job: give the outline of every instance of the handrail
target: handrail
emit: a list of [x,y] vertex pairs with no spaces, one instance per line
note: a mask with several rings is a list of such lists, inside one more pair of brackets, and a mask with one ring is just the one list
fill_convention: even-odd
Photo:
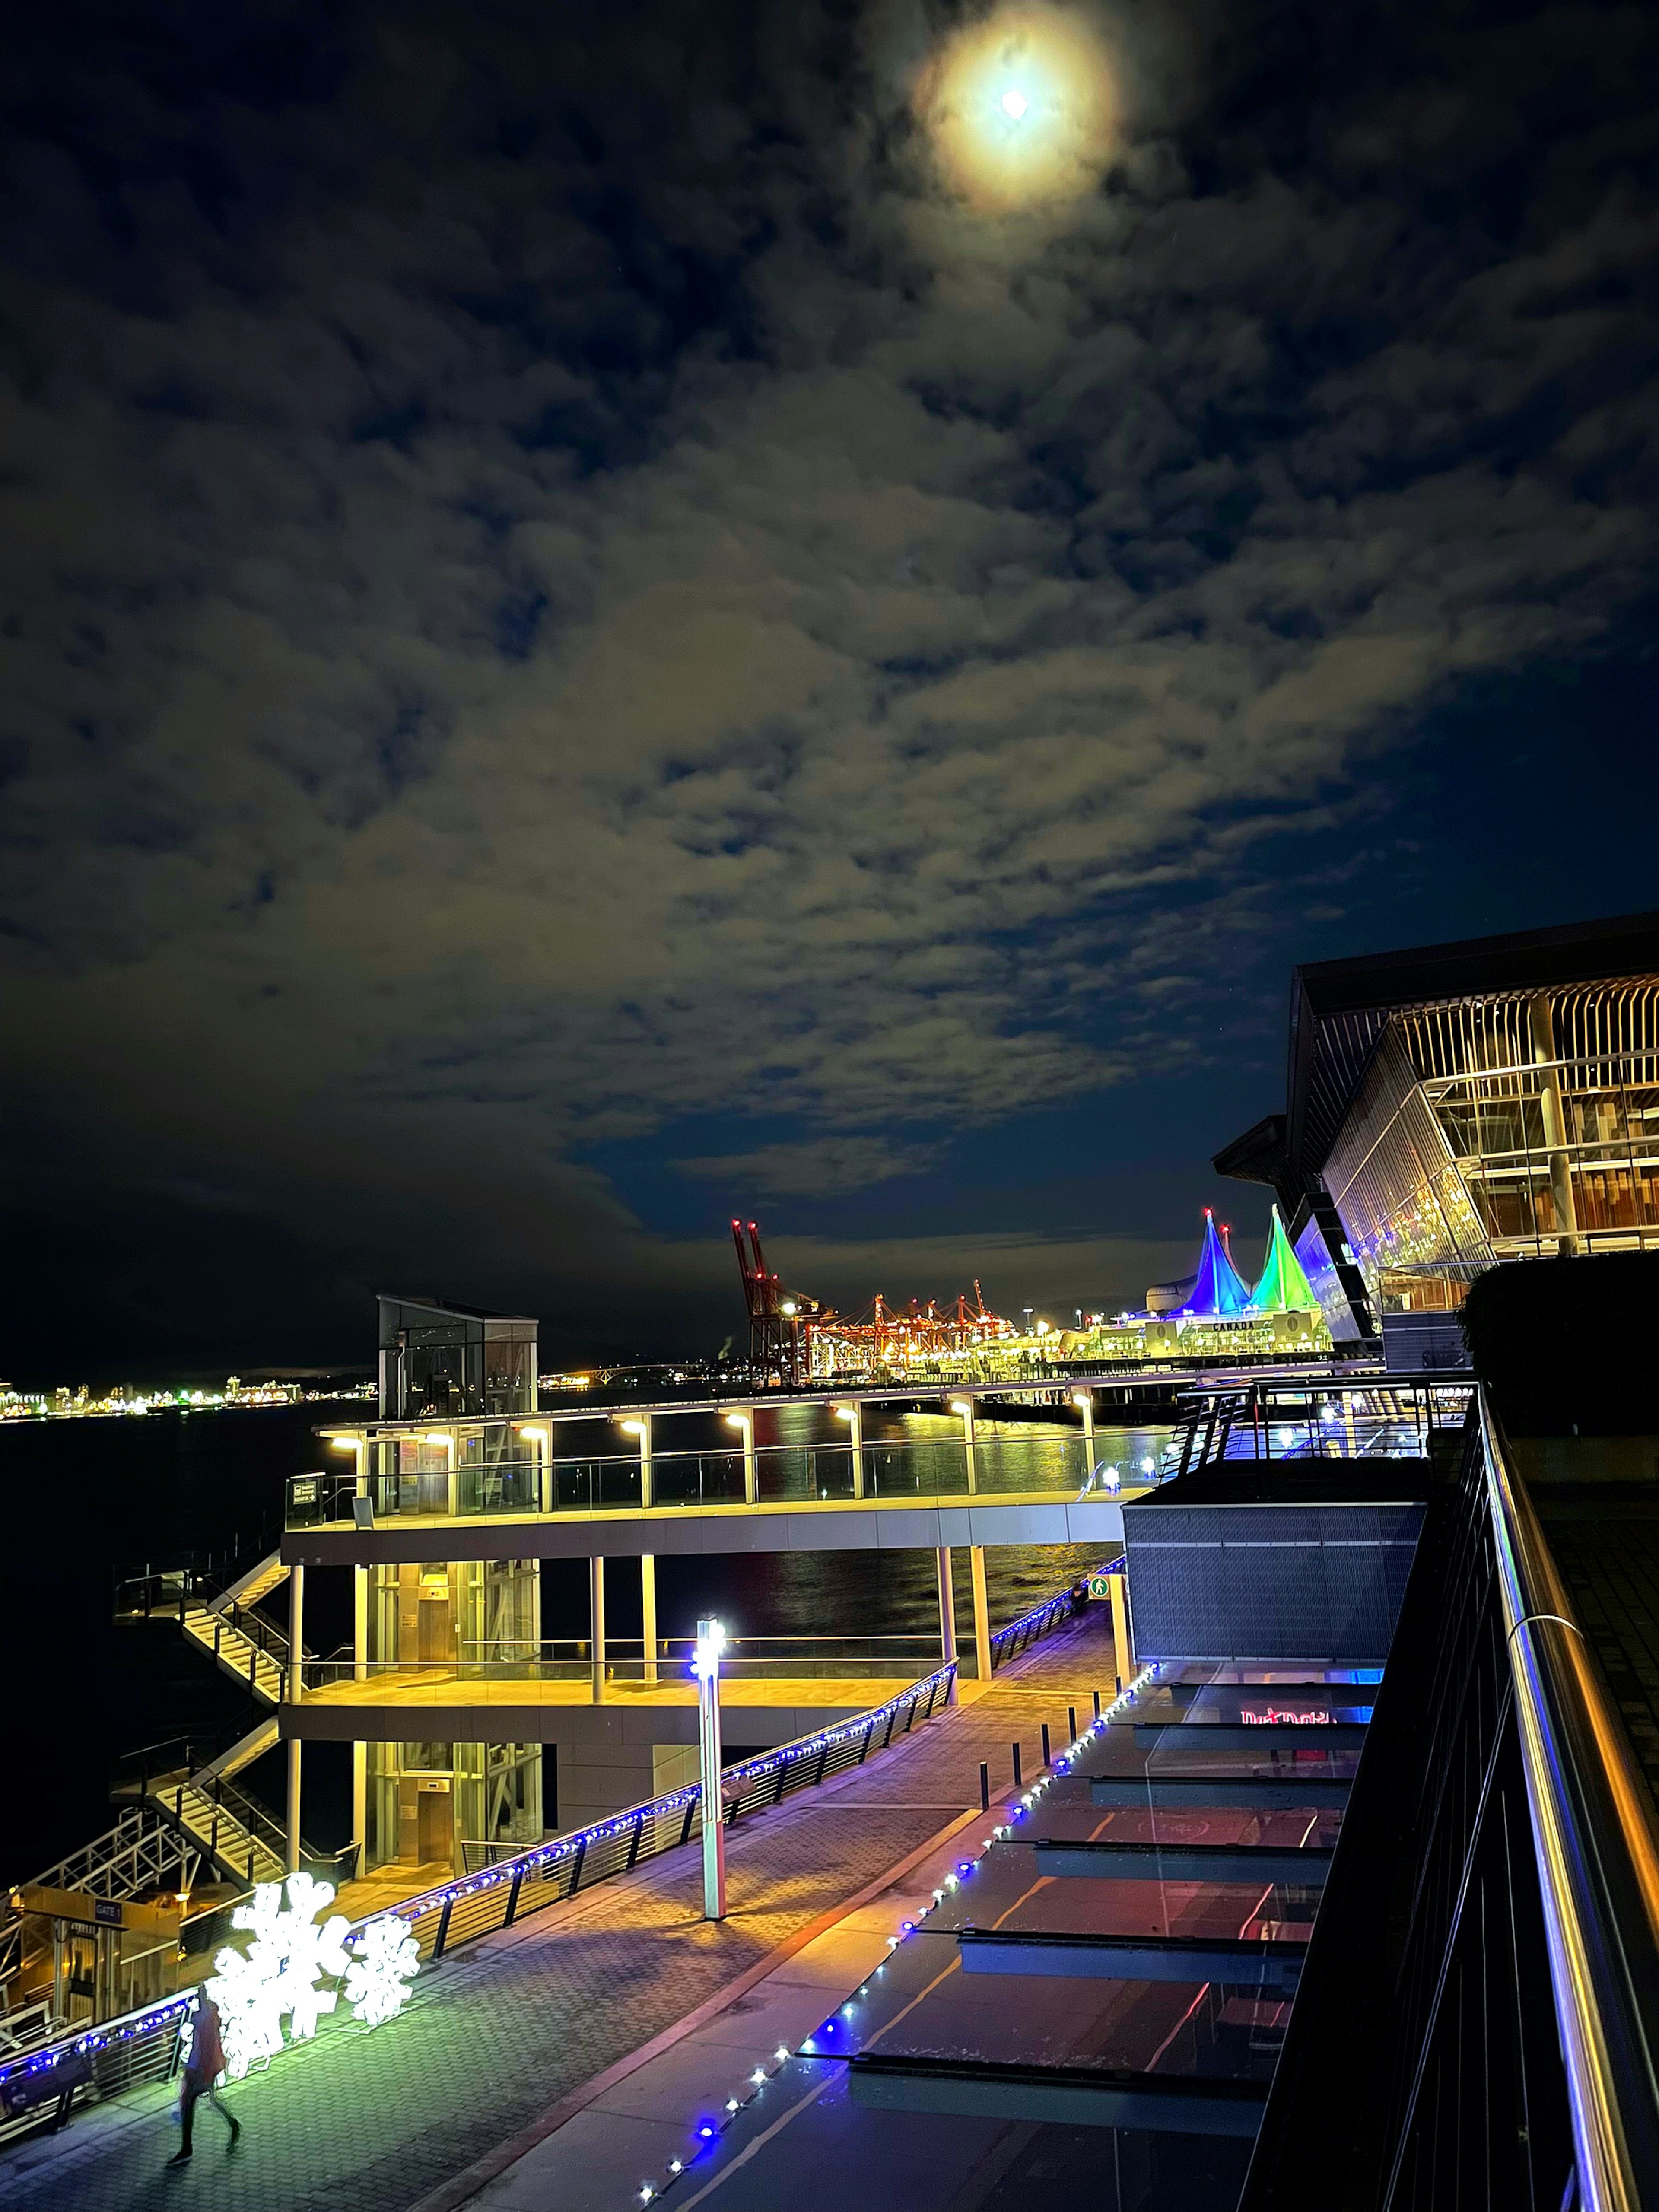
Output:
[[1505,1443],[1482,1385],[1477,1403],[1486,1481],[1503,1604],[1578,2175],[1579,2202],[1586,2212],[1639,2212],[1659,2191],[1659,1851],[1632,1754],[1524,1486],[1511,1470]]
[[[575,1894],[586,1871],[590,1882],[630,1871],[644,1860],[690,1842],[701,1820],[701,1782],[678,1789],[368,1914],[346,1931],[347,1944],[361,1939],[372,1919],[402,1918],[433,1961],[459,1943],[512,1923],[523,1914]],[[91,2075],[100,2098],[167,2073],[173,2062],[178,2029],[196,1994],[191,1988],[11,2059],[0,2056],[0,2137],[38,2124],[33,2116],[52,2086],[45,2078],[64,2066],[63,2116],[79,2086]],[[947,1699],[957,1668],[951,1660],[864,1713],[724,1768],[720,1779],[721,1815],[726,1822],[771,1809],[796,1788],[811,1787],[884,1749]],[[1014,1656],[1069,1614],[1087,1583],[1085,1577],[1010,1622],[993,1638],[994,1653]],[[3,2118],[15,2088],[27,2093],[12,2121]],[[534,1887],[550,1893],[533,1900],[521,1893]]]

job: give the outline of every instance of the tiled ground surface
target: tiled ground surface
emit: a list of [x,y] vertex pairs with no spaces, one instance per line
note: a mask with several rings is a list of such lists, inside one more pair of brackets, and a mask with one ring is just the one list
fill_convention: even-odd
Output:
[[212,2204],[215,2212],[399,2212],[600,2070],[683,2017],[828,1908],[855,1894],[977,1799],[979,1761],[991,1761],[994,1789],[1008,1780],[1011,1739],[1023,1741],[1027,1773],[1036,1771],[1042,1721],[1063,1741],[1068,1704],[1085,1719],[1092,1687],[1112,1693],[1109,1620],[1097,1606],[997,1678],[984,1696],[937,1717],[920,1735],[732,1836],[729,1854],[731,1917],[718,1928],[701,1920],[700,1860],[695,1847],[470,1947],[423,1977],[407,2014],[373,2035],[328,2032],[229,2094],[246,2131],[234,2156],[213,2112],[199,2112],[193,2165],[171,2172],[163,2165],[178,2142],[160,2088],[80,2116],[63,2136],[21,2147],[0,2158],[0,2199],[8,2212],[144,2212],[160,2205]]

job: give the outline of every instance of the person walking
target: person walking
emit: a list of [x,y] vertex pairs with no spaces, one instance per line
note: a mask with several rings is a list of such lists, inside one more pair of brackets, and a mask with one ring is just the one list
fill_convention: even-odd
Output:
[[176,2167],[191,2159],[194,2110],[198,2100],[205,2095],[227,2124],[230,2132],[230,2149],[237,2148],[241,2126],[220,2098],[217,2084],[225,2065],[219,2013],[211,1997],[200,1997],[191,2020],[191,2040],[181,2076],[179,2113],[183,2137],[179,2149],[167,2163]]

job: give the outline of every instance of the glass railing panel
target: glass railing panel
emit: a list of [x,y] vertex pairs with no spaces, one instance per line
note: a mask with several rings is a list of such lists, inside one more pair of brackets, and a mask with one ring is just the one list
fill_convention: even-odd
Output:
[[744,1468],[742,1450],[720,1452],[663,1455],[653,1459],[653,1502],[659,1506],[687,1506],[741,1504],[744,1498]]
[[866,1443],[864,1448],[865,1487],[866,1496],[887,1498],[966,1495],[968,1488],[966,1449],[962,1443],[945,1441],[928,1443]]
[[465,1462],[456,1471],[457,1510],[464,1515],[533,1512],[540,1510],[542,1485],[540,1462],[532,1460]]
[[801,1448],[771,1448],[757,1453],[757,1492],[760,1502],[770,1504],[846,1499],[854,1495],[851,1449],[840,1446],[814,1446]]
[[1089,1469],[1081,1434],[1060,1433],[1037,1437],[981,1437],[975,1444],[976,1487],[982,1492],[1078,1490]]

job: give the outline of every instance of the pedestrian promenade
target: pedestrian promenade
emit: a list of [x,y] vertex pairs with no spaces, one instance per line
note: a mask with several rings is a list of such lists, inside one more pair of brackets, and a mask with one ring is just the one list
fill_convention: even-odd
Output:
[[[977,1803],[981,1760],[1003,1790],[1010,1782],[1010,1741],[1023,1741],[1027,1774],[1036,1771],[1042,1722],[1064,1742],[1067,1705],[1086,1718],[1091,1690],[1114,1687],[1109,1616],[1093,1605],[965,1702],[868,1762],[732,1833],[728,1853],[730,1917],[718,1927],[702,1920],[700,1857],[695,1845],[465,1948],[422,1976],[406,2014],[374,2033],[331,2027],[227,2094],[245,2129],[234,2155],[216,2128],[198,2128],[193,2165],[168,2172],[164,2162],[176,2146],[169,2092],[159,2087],[79,2116],[64,2134],[22,2145],[0,2160],[0,2198],[9,2212],[133,2212],[199,2202],[222,2212],[434,2212],[511,2183],[513,2166],[533,2151],[563,2166],[580,2148],[595,2204],[617,2201],[592,2144],[609,2141],[617,2165],[656,2163],[622,2130],[639,2116],[583,2093],[658,2039],[683,2044],[688,2095],[700,2068],[720,2074],[762,2015],[777,2033],[850,1963],[854,1979],[876,1930],[869,1906],[890,1881]],[[701,2011],[728,2043],[672,2033]],[[541,2202],[575,2212],[569,2177]],[[663,2077],[650,2090],[666,2107],[678,2093]]]

